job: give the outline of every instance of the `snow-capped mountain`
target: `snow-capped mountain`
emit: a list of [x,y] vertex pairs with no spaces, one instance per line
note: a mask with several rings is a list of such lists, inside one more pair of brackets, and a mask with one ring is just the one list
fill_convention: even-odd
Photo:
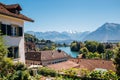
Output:
[[60,41],[60,42],[64,41],[62,42],[66,41],[70,41],[77,40],[81,41],[85,36],[89,34],[89,32],[88,31],[84,32],[70,32],[66,31],[62,32],[53,31],[41,32],[28,31],[25,33],[28,33],[36,36],[37,38],[42,39],[50,40],[58,42]]

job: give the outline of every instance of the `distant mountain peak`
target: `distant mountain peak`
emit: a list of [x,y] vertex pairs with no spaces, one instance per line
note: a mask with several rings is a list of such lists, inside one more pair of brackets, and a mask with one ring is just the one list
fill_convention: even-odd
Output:
[[108,27],[115,27],[119,25],[120,25],[120,24],[114,23],[110,23],[106,22],[108,23],[103,24],[103,26]]
[[106,23],[104,24],[96,30],[93,32],[92,32],[83,39],[86,40],[91,40],[102,41],[115,40],[120,40],[120,34],[119,36],[120,32],[120,24],[114,23]]

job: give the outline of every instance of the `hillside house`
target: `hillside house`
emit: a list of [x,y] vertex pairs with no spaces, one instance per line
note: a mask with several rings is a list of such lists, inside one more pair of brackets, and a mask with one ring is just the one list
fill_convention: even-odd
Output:
[[66,61],[69,59],[69,55],[68,55],[63,51],[55,50],[51,51],[53,50],[47,50],[49,51],[45,51],[33,52],[29,52],[25,53],[26,65],[29,66],[33,65],[37,65],[48,66],[46,65],[54,64]]
[[34,22],[33,20],[27,17],[20,13],[20,12],[22,9],[20,5],[18,4],[14,4],[8,5],[1,3],[0,4],[0,29],[3,36],[5,40],[5,44],[10,48],[8,48],[9,52],[7,55],[9,57],[13,58],[14,61],[17,62],[19,61],[25,63],[25,58],[24,43],[24,23],[25,21]]

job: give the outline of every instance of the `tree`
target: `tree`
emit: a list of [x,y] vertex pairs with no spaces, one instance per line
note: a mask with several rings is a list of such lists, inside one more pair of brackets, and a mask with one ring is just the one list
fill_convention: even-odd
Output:
[[79,51],[79,49],[77,45],[77,42],[72,42],[70,46],[72,52],[73,51]]
[[6,75],[13,70],[12,65],[13,67],[13,63],[11,59],[10,58],[6,58],[6,56],[8,52],[7,48],[4,43],[3,38],[4,37],[0,36],[0,77],[8,76]]
[[98,42],[94,41],[87,41],[85,42],[85,46],[90,52],[94,52],[93,53],[97,51]]
[[81,48],[79,52],[81,53],[79,54],[83,54],[82,57],[82,58],[86,58],[86,56],[88,53],[89,52],[87,48],[86,47],[82,47],[84,48]]
[[105,46],[101,43],[99,43],[97,49],[98,53],[104,53],[105,49]]
[[101,54],[100,54],[96,52],[95,53],[89,52],[86,56],[86,58],[91,59],[96,59],[97,58],[98,59],[102,57]]
[[29,74],[27,71],[27,67],[26,69],[24,65],[25,64],[17,63],[14,64],[12,59],[11,58],[7,58],[6,56],[8,52],[7,48],[4,43],[2,36],[0,36],[0,80],[28,80]]
[[5,56],[8,52],[7,48],[4,43],[3,38],[4,37],[0,36],[0,60],[1,62],[3,58],[4,59]]
[[25,37],[25,42],[31,42],[38,43],[39,41],[39,39],[34,36],[30,34],[25,33],[24,37],[25,35],[24,39]]
[[120,77],[120,48],[119,48],[115,58],[114,59],[114,63],[116,67],[116,72]]
[[113,51],[108,49],[109,50],[106,50],[104,54],[105,58],[105,59],[110,60],[112,57],[113,59],[114,53]]
[[70,46],[71,47],[71,51],[78,51],[85,46],[84,45],[82,42],[73,41]]
[[105,49],[112,49],[113,47],[112,43],[106,43],[105,45]]

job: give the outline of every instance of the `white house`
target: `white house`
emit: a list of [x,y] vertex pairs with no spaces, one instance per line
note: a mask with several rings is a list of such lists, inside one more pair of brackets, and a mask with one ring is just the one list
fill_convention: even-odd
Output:
[[18,62],[22,62],[25,63],[25,58],[24,43],[24,22],[27,21],[34,22],[33,20],[27,17],[20,13],[20,12],[22,9],[20,5],[18,4],[14,4],[8,5],[1,3],[0,4],[0,28],[2,35],[4,35],[5,44],[8,46],[9,54],[8,52],[7,56],[13,58],[14,61],[16,62],[20,61]]

